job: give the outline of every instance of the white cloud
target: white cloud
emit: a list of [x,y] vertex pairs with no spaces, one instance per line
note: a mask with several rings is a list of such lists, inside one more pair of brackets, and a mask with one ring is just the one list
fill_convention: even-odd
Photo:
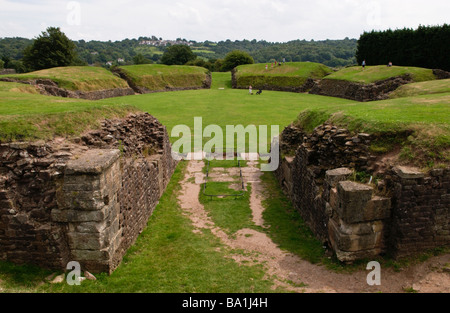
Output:
[[[122,0],[113,1],[99,0],[91,1],[21,0],[17,1],[0,0],[0,37],[22,36],[30,38],[38,36],[48,26],[59,26],[71,39],[100,40],[118,40],[152,35],[172,39],[179,37],[201,41],[210,40],[263,39],[269,41],[287,41],[297,39],[337,39],[346,37],[357,38],[364,31],[401,28],[406,27],[416,28],[419,24],[426,25],[436,25],[450,22],[447,16],[450,9],[450,0],[430,0],[426,1],[412,0],[296,0],[180,0],[173,2],[166,1]],[[73,11],[77,6],[67,7],[69,2],[78,2],[79,14]]]

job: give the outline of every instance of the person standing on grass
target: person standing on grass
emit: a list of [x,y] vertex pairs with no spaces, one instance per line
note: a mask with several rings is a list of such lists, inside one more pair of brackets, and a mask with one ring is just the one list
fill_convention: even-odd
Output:
[[252,87],[250,84],[249,89],[249,93],[251,96],[252,92]]
[[364,61],[363,59],[362,65],[363,69],[365,69],[366,63],[365,59]]

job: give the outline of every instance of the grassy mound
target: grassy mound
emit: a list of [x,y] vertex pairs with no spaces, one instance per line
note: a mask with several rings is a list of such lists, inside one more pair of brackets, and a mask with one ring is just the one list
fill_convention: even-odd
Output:
[[204,68],[192,66],[171,66],[155,64],[148,64],[146,65],[139,65],[123,66],[118,68],[121,73],[126,75],[126,78],[130,84],[140,88],[144,88],[150,91],[161,91],[177,89],[189,89],[209,87],[208,80],[208,71]]
[[286,63],[282,65],[277,65],[273,67],[270,63],[266,71],[266,64],[256,64],[239,66],[235,69],[234,76],[234,88],[248,88],[249,84],[256,88],[278,90],[283,90],[286,88],[297,88],[304,85],[310,79],[320,79],[333,71],[330,68],[322,64],[309,62],[296,62],[292,63]]
[[29,73],[9,75],[4,77],[22,81],[27,81],[39,79],[46,79],[51,80],[57,83],[59,87],[67,90],[88,92],[121,88],[129,88],[126,82],[112,74],[110,71],[100,67],[88,67],[78,66],[74,67],[63,67],[47,69]]
[[54,97],[40,95],[33,86],[16,83],[10,83],[2,82],[0,85],[0,142],[37,140],[42,139],[46,140],[51,139],[55,136],[60,136],[64,137],[77,136],[87,130],[96,129],[100,126],[100,121],[106,118],[117,118],[124,117],[131,112],[139,112],[139,110],[129,105],[111,104],[107,102],[90,101],[78,99]]
[[444,93],[400,98],[396,99],[357,104],[351,104],[343,106],[322,106],[310,107],[302,112],[295,124],[310,132],[317,126],[327,121],[331,122],[335,125],[346,128],[354,132],[364,132],[374,134],[378,139],[372,142],[371,150],[376,153],[387,153],[399,147],[401,151],[400,158],[406,164],[412,164],[422,167],[430,167],[447,166],[450,162],[450,92]]
[[431,94],[448,93],[450,92],[450,79],[440,80],[428,81],[416,83],[409,84],[402,86],[391,94],[390,97],[391,99],[403,97],[410,97],[414,96]]
[[395,77],[403,76],[409,74],[412,78],[414,82],[418,82],[435,80],[436,78],[431,69],[427,69],[414,67],[402,67],[398,66],[388,67],[384,65],[378,66],[369,66],[364,69],[360,66],[346,68],[336,72],[326,77],[325,79],[343,80],[357,83],[368,84],[384,80]]
[[39,91],[33,86],[25,84],[18,83],[2,82],[0,80],[0,92],[19,92],[33,94],[39,94]]

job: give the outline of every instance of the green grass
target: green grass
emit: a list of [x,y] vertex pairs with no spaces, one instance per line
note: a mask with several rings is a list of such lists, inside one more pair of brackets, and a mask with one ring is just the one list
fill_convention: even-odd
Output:
[[[200,201],[204,206],[205,210],[209,213],[215,225],[221,228],[230,235],[235,234],[238,230],[246,228],[255,228],[252,219],[252,214],[249,201],[252,187],[248,186],[245,191],[230,188],[230,184],[238,184],[240,187],[241,181],[239,177],[234,177],[234,182],[217,182],[209,180],[206,185],[206,189],[203,189],[204,185],[202,185],[202,190],[200,196]],[[238,167],[237,162],[224,160],[222,161],[215,160],[210,162],[209,167],[210,172],[218,168],[230,169]],[[208,195],[237,195],[233,196],[220,198],[207,196]],[[205,171],[208,166],[207,161],[203,170]],[[242,163],[240,167],[245,167],[247,163]],[[243,194],[242,196],[237,196]]]
[[[170,135],[173,127],[177,125],[187,125],[191,130],[191,135],[194,136],[194,117],[202,117],[203,128],[209,125],[219,125],[225,138],[227,125],[259,126],[264,125],[279,125],[280,131],[300,116],[300,122],[308,131],[327,120],[348,128],[353,131],[378,133],[414,131],[414,136],[408,143],[413,151],[424,148],[428,151],[424,158],[430,157],[434,163],[445,162],[448,156],[447,150],[450,144],[450,93],[439,93],[364,103],[349,100],[306,94],[267,91],[261,96],[250,96],[247,91],[231,89],[231,73],[213,73],[213,81],[212,88],[208,90],[196,90],[122,97],[93,101],[52,97],[16,92],[20,84],[0,83],[0,140],[8,140],[49,139],[52,135],[65,136],[77,136],[85,127],[92,128],[99,124],[96,119],[115,115],[124,116],[129,111],[140,111],[149,112],[167,126]],[[172,144],[180,138],[171,136]],[[270,130],[267,135],[267,140],[270,144]],[[211,138],[203,138],[204,144]]]
[[382,65],[378,66],[368,66],[364,69],[360,66],[351,67],[342,69],[326,77],[325,79],[332,79],[349,81],[357,83],[368,84],[394,77],[410,74],[415,82],[427,81],[436,79],[431,69],[427,69],[414,67],[401,67],[397,66],[389,67]]
[[271,67],[269,63],[266,71],[266,64],[241,65],[236,68],[237,87],[242,88],[247,88],[250,84],[256,88],[262,88],[262,86],[266,85],[274,87],[298,87],[304,84],[308,78],[318,79],[323,77],[332,72],[332,70],[326,66],[321,64],[309,62],[295,62],[291,63],[285,63],[284,65]]
[[82,91],[86,92],[120,88],[129,88],[128,84],[123,80],[117,77],[107,70],[103,68],[99,67],[75,66],[77,67],[65,67],[53,68],[29,73],[21,74],[7,75],[6,77],[27,81],[27,80],[42,79],[49,79],[57,83],[60,88],[75,91]]
[[440,80],[428,81],[416,83],[407,84],[402,86],[389,95],[391,99],[405,97],[410,97],[422,95],[433,94],[446,93],[450,93],[450,79],[446,79],[444,80]]
[[132,65],[119,67],[133,82],[137,86],[146,88],[151,91],[163,91],[168,89],[166,88],[201,88],[206,78],[207,70],[204,68],[192,66],[178,66],[174,65],[170,66],[157,64],[147,64],[145,65]]
[[[132,105],[157,117],[160,122],[167,126],[170,135],[171,129],[177,125],[187,125],[194,134],[194,117],[202,117],[203,127],[214,124],[221,127],[225,138],[227,125],[254,125],[258,127],[262,125],[279,125],[281,131],[293,121],[302,110],[311,107],[337,107],[342,108],[356,102],[348,100],[304,94],[275,92],[271,91],[264,92],[264,97],[249,96],[247,91],[230,89],[230,74],[224,73],[213,73],[213,84],[210,90],[197,90],[166,93],[156,93],[137,96],[131,96],[112,99],[100,100],[99,103],[103,102]],[[171,137],[171,141],[174,142],[179,138]],[[270,143],[270,127],[267,137]]]
[[[14,89],[21,88],[21,84],[3,83],[0,86],[0,141],[30,140],[51,139],[55,136],[77,136],[83,132],[90,129],[98,129],[100,120],[107,118],[118,118],[126,116],[129,112],[137,112],[139,110],[128,105],[115,105],[84,100],[44,96],[39,94],[28,94]],[[3,86],[6,84],[12,84],[10,91],[2,91],[8,88]],[[18,87],[12,87],[18,85]]]

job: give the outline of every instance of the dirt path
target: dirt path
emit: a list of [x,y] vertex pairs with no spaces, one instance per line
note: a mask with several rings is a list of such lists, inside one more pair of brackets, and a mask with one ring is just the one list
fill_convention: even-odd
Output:
[[[423,293],[438,292],[450,293],[450,273],[443,268],[450,263],[450,255],[436,257],[418,265],[411,266],[407,269],[400,272],[395,272],[391,269],[382,269],[381,276],[381,286],[369,286],[366,281],[369,271],[361,271],[350,274],[335,273],[322,266],[312,264],[288,252],[281,250],[265,233],[249,229],[243,229],[239,231],[232,237],[228,236],[225,232],[214,224],[198,198],[204,178],[202,171],[205,163],[197,161],[190,161],[187,168],[186,176],[182,182],[182,191],[179,196],[180,205],[184,212],[191,220],[196,232],[200,232],[201,229],[208,229],[221,240],[223,244],[232,249],[241,249],[246,251],[246,256],[238,254],[229,256],[237,262],[248,261],[252,264],[256,263],[264,265],[268,278],[274,279],[274,288],[282,287],[290,291],[315,293],[322,292],[330,293],[383,292],[387,293],[398,292],[403,292],[405,287],[414,289]],[[261,172],[256,168],[256,163],[248,162],[248,166],[243,169],[244,183],[252,185],[252,193],[250,198],[253,220],[256,225],[264,226],[262,201],[264,193],[264,187],[260,181]],[[216,175],[216,178],[226,181],[228,177],[235,176],[236,169],[230,169],[227,175]],[[195,182],[191,179],[195,176]]]

